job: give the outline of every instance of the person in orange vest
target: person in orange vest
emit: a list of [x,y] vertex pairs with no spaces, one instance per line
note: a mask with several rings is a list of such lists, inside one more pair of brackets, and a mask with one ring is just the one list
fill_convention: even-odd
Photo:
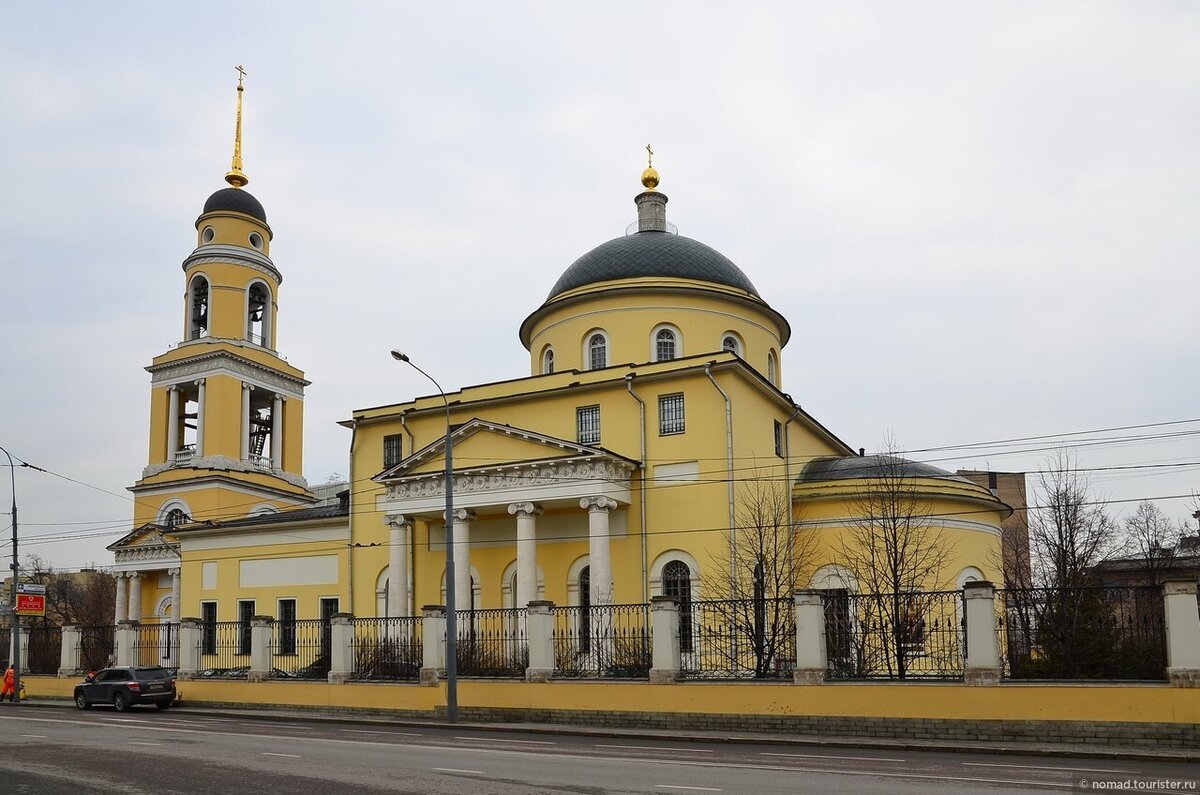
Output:
[[14,667],[10,664],[4,674],[3,681],[3,687],[0,691],[0,702],[5,695],[9,695],[12,702],[15,703],[16,699],[16,695],[14,683],[15,679],[15,672]]

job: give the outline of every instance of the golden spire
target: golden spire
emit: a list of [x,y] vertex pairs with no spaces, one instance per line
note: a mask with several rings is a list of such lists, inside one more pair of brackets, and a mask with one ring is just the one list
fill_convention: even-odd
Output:
[[225,176],[225,180],[233,187],[240,188],[248,184],[249,180],[247,176],[242,170],[242,101],[244,89],[242,80],[247,74],[242,65],[236,67],[239,74],[237,90],[237,107],[235,141],[231,169]]
[[658,172],[653,167],[652,162],[653,152],[651,144],[647,144],[645,147],[648,153],[648,167],[642,172],[641,181],[646,189],[652,191],[656,189],[660,181]]

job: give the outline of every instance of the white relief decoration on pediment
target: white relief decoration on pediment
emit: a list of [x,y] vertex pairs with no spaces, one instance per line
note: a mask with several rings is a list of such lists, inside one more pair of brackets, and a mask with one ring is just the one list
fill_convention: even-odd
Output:
[[152,385],[184,382],[199,376],[210,376],[222,371],[230,373],[268,389],[275,389],[299,397],[303,397],[303,388],[308,383],[303,380],[289,377],[233,356],[225,352],[217,352],[184,362],[147,368],[152,373]]
[[[532,467],[518,471],[495,473],[466,473],[453,475],[453,486],[456,494],[465,494],[550,485],[572,481],[602,480],[627,483],[630,474],[634,467],[630,464],[614,461],[583,461],[559,465]],[[445,481],[442,473],[417,476],[412,479],[388,485],[386,497],[390,500],[398,500],[437,496],[445,493]]]

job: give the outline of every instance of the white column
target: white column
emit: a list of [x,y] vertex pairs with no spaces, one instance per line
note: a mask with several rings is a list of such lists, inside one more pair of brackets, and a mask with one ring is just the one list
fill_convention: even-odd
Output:
[[206,396],[206,380],[202,378],[195,381],[198,389],[197,406],[196,439],[194,456],[198,458],[204,455],[204,439]]
[[[476,512],[465,509],[456,509],[453,518],[454,525],[455,587],[456,611],[465,611],[470,609],[472,597],[470,554],[470,523],[477,518]],[[464,624],[459,624],[459,631],[461,634]]]
[[182,614],[181,597],[181,567],[176,567],[168,570],[172,577],[171,623],[178,625],[180,622]]
[[590,594],[592,606],[612,605],[613,589],[609,535],[609,511],[617,507],[617,503],[613,499],[603,496],[581,498],[579,507],[589,509],[589,542]]
[[801,590],[794,593],[795,609],[795,659],[793,680],[797,684],[821,684],[825,679],[828,661],[825,634],[824,607],[820,590]]
[[119,572],[114,575],[116,583],[115,623],[119,623],[128,619],[128,594],[125,574]]
[[168,387],[169,403],[167,422],[167,463],[174,463],[179,446],[179,389],[175,386]]
[[283,410],[283,397],[276,393],[273,398],[271,421],[271,465],[273,469],[281,469],[281,457]]
[[141,574],[138,572],[130,572],[126,575],[129,579],[129,589],[128,620],[133,621],[141,621]]
[[966,637],[965,650],[965,683],[971,685],[999,685],[1002,674],[1002,670],[997,637],[997,618],[994,600],[995,589],[991,582],[973,581],[964,584],[964,600]]
[[508,505],[508,513],[516,516],[517,581],[513,604],[518,608],[526,608],[529,602],[538,600],[537,583],[536,539],[536,516],[543,514],[543,509],[531,502],[522,502]]
[[409,615],[407,607],[408,576],[408,548],[409,531],[412,525],[412,520],[404,515],[396,514],[387,514],[384,522],[390,527],[389,548],[389,575],[387,611],[389,617],[399,617]]
[[657,684],[672,683],[678,679],[681,667],[681,658],[679,605],[673,597],[661,596],[653,596],[651,602],[652,668],[650,672],[650,682]]
[[1172,685],[1179,687],[1200,687],[1200,619],[1197,614],[1196,603],[1197,585],[1195,580],[1165,582],[1163,586],[1168,659],[1168,676]]
[[250,394],[251,386],[243,381],[242,389],[241,432],[240,458],[244,461],[249,458],[250,420]]

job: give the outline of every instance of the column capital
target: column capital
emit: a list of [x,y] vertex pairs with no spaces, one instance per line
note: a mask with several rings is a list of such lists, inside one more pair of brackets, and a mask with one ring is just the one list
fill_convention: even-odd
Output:
[[397,513],[390,513],[384,515],[384,525],[391,527],[399,527],[406,526],[411,528],[414,522],[414,517]]
[[206,379],[204,378],[198,378],[193,381],[193,385],[201,386],[205,385]]
[[113,573],[112,575],[116,580],[120,580],[125,578],[126,576],[125,572],[118,571]]
[[242,389],[245,391],[252,391],[256,388],[254,385],[244,381],[242,383]]
[[142,573],[138,571],[130,571],[125,573],[125,577],[132,579],[138,579],[142,577]]
[[172,567],[167,570],[167,573],[172,576],[179,576],[181,573],[181,567]]
[[592,512],[602,511],[606,512],[617,507],[617,502],[611,498],[604,496],[593,496],[580,499],[579,504],[581,508],[585,508]]
[[167,387],[167,392],[177,392],[181,390],[178,384],[172,384]]
[[543,508],[539,505],[529,502],[516,502],[508,505],[507,510],[510,515],[538,516],[544,513]]
[[[475,511],[468,509],[455,509],[453,516],[453,520],[456,522],[474,522],[477,518],[477,514]],[[443,511],[443,518],[446,519],[445,514]]]

